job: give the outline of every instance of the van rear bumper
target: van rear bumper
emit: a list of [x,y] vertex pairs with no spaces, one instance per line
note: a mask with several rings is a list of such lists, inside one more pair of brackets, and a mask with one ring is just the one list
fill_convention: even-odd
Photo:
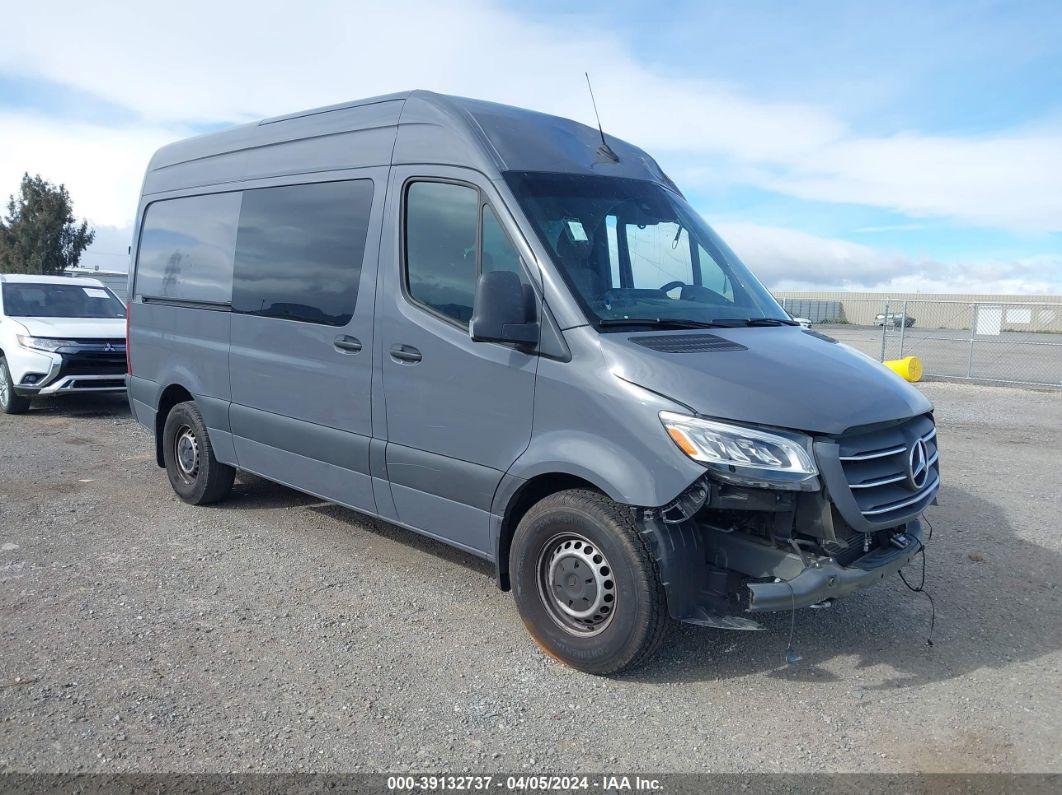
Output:
[[[841,597],[874,584],[899,570],[913,559],[923,548],[923,527],[920,519],[909,521],[903,534],[894,538],[905,538],[906,544],[872,550],[848,566],[842,566],[828,558],[816,558],[791,579],[747,584],[750,597],[747,612],[769,612],[810,606]],[[803,563],[797,555],[792,553],[793,563]]]

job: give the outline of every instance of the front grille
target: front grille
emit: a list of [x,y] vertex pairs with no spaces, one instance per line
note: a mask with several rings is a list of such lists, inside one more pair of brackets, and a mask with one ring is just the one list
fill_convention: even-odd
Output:
[[63,377],[71,375],[117,375],[126,373],[126,365],[124,347],[124,342],[121,351],[81,351],[74,353],[61,353],[63,361],[58,377]]
[[[845,520],[855,529],[862,532],[900,524],[919,513],[932,502],[939,487],[939,456],[935,426],[930,416],[924,415],[895,425],[847,435],[832,444],[816,445],[831,498]],[[912,477],[912,460],[916,466],[916,477]]]

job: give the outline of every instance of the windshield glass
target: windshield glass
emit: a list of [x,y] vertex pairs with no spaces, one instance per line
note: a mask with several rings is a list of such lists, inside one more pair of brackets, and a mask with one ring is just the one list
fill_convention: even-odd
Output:
[[4,283],[3,288],[3,312],[10,317],[96,318],[125,318],[125,308],[121,301],[106,288],[93,285],[81,285],[73,282],[69,284],[35,283]]
[[636,179],[532,172],[506,172],[506,179],[539,237],[592,322],[603,327],[623,324],[623,320],[648,320],[671,323],[734,325],[736,321],[765,319],[790,322],[788,315],[734,254],[680,196],[658,184]]

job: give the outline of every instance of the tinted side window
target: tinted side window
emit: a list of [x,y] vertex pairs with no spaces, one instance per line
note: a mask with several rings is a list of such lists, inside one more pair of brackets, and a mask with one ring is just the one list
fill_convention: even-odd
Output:
[[137,259],[136,295],[181,300],[229,303],[232,293],[233,258],[240,205],[240,192],[233,192],[156,201],[148,206],[144,217]]
[[477,216],[479,208],[478,190],[461,185],[433,182],[414,182],[408,189],[406,200],[406,268],[407,288],[411,297],[437,312],[466,325],[471,318],[477,274]]
[[339,326],[345,325],[353,315],[360,278],[373,192],[371,179],[245,190],[239,222],[232,304],[235,312]]

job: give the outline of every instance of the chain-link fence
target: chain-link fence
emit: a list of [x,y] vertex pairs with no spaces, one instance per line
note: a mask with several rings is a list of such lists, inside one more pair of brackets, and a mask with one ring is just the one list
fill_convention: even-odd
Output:
[[883,361],[918,355],[926,377],[1062,388],[1062,303],[973,302],[921,299],[864,299],[823,300],[808,298],[782,298],[783,307],[796,317],[805,317],[833,337]]

